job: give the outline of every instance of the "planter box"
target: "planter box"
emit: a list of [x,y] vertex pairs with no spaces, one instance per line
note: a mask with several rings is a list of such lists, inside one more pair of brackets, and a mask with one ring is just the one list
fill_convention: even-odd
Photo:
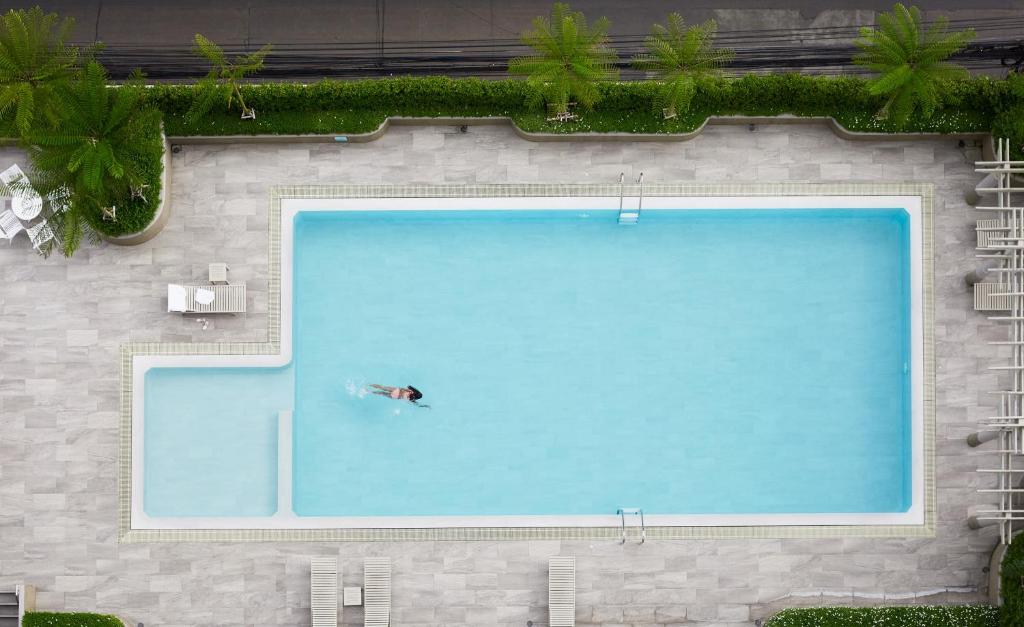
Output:
[[161,135],[164,149],[162,159],[163,170],[161,177],[161,189],[158,206],[151,222],[139,232],[118,236],[101,235],[102,239],[112,244],[123,246],[134,246],[148,241],[157,235],[166,224],[170,213],[168,198],[170,193],[171,153],[169,142],[166,136],[162,132]]

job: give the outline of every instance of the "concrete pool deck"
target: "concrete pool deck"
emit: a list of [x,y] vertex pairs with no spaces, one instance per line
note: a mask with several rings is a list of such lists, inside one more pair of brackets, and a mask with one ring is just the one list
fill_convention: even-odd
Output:
[[[1005,328],[973,312],[962,275],[980,265],[974,257],[973,213],[961,196],[980,179],[972,170],[978,147],[959,148],[955,139],[848,143],[821,126],[760,126],[752,133],[746,127],[714,126],[693,141],[681,143],[530,143],[502,127],[403,127],[367,144],[184,146],[173,158],[170,221],[160,236],[136,248],[86,245],[72,260],[36,257],[24,237],[0,249],[0,495],[0,586],[21,582],[37,585],[39,609],[112,612],[128,621],[167,625],[308,625],[308,557],[338,554],[345,582],[358,580],[363,556],[386,555],[394,560],[394,623],[401,625],[517,625],[546,623],[546,558],[557,553],[577,555],[577,623],[743,625],[780,607],[811,603],[879,604],[884,599],[941,602],[984,600],[987,561],[996,541],[993,528],[971,532],[965,523],[968,508],[984,503],[975,469],[995,463],[990,444],[971,450],[963,440],[990,411],[999,377],[987,370],[1000,355],[984,341],[1004,338]],[[642,170],[648,182],[786,182],[829,183],[928,182],[934,184],[937,532],[934,538],[881,538],[666,540],[621,546],[613,541],[551,541],[117,544],[117,470],[120,344],[127,342],[180,342],[267,341],[267,199],[271,185],[333,183],[615,182],[622,171],[634,177]],[[211,317],[206,331],[196,319],[165,313],[166,282],[203,279],[211,261],[227,262],[233,279],[248,282],[250,298],[247,316]],[[16,149],[1,148],[0,168],[24,158]],[[343,622],[361,624],[362,610],[349,607]]]

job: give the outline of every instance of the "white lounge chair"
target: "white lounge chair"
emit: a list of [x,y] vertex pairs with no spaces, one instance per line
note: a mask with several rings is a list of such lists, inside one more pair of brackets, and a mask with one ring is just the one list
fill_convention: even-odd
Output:
[[1011,308],[1011,296],[1005,295],[1012,291],[1011,286],[1007,284],[984,282],[974,283],[974,309],[977,311],[1009,311]]
[[190,285],[168,284],[168,312],[189,313],[244,313],[246,309],[246,285],[242,284],[214,285]]
[[391,597],[391,562],[389,557],[365,558],[364,563],[364,627],[390,627]]
[[9,244],[17,234],[25,229],[21,222],[15,215],[12,210],[8,209],[0,213],[0,239],[7,239]]
[[311,627],[337,627],[338,621],[338,590],[339,584],[338,575],[337,558],[331,557],[313,557],[311,561],[311,575],[310,579],[311,591]]
[[996,242],[994,238],[1001,237],[1005,237],[1009,231],[1009,227],[1005,225],[1000,225],[1000,219],[983,219],[977,221],[976,234],[977,232],[977,248],[981,249],[998,248],[1003,242]]
[[556,556],[549,558],[549,627],[575,627],[575,556]]
[[54,239],[54,232],[45,219],[28,227],[26,231],[29,237],[33,247],[36,251],[40,250],[41,246]]

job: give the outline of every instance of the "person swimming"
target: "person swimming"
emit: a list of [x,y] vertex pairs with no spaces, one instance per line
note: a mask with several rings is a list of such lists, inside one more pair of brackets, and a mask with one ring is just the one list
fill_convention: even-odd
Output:
[[422,405],[418,403],[419,399],[423,398],[423,394],[416,388],[410,385],[403,387],[386,386],[377,384],[371,384],[367,387],[374,388],[373,394],[384,396],[396,400],[405,400],[423,408],[430,408],[430,405]]

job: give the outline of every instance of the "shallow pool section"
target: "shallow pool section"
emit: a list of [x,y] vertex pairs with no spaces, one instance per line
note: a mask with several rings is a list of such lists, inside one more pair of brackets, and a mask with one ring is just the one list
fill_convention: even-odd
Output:
[[292,368],[153,368],[145,376],[145,512],[150,516],[270,516],[277,510],[277,491],[278,411],[292,406],[294,394]]
[[[295,354],[294,510],[304,516],[613,515],[620,506],[641,507],[649,514],[900,512],[910,506],[909,283],[907,216],[903,211],[691,211],[649,211],[638,226],[619,226],[614,212],[359,212],[299,214],[295,228]],[[418,386],[432,408],[422,409],[361,393],[366,383]]]

